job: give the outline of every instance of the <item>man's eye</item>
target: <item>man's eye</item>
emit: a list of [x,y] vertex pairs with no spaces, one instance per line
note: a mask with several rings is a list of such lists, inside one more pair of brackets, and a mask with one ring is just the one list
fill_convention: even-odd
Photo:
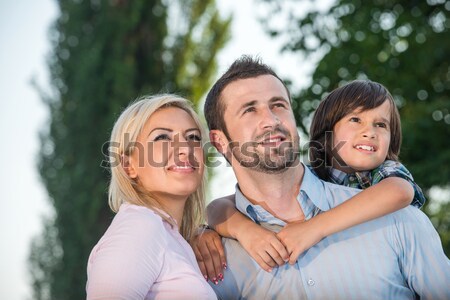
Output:
[[284,108],[287,106],[285,104],[280,102],[281,103],[276,103],[272,106],[280,108]]
[[170,140],[170,137],[166,134],[159,134],[161,135],[157,135],[154,139],[154,141],[166,140]]
[[243,113],[244,114],[251,112],[253,112],[257,110],[253,107],[248,107],[250,108],[245,109]]

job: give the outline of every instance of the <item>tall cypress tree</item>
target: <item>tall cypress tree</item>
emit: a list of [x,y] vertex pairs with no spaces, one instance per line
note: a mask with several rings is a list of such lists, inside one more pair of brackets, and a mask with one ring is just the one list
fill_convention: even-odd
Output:
[[86,267],[89,252],[110,223],[113,216],[107,204],[108,170],[102,167],[102,145],[107,142],[114,122],[123,108],[138,95],[166,92],[179,93],[196,103],[207,89],[216,70],[216,55],[228,39],[231,19],[222,19],[217,12],[214,0],[89,0],[58,0],[60,15],[51,30],[53,49],[48,63],[52,81],[52,93],[43,97],[50,110],[50,125],[42,132],[39,171],[56,214],[46,221],[43,235],[34,239],[30,257],[30,265],[35,299],[85,299]]

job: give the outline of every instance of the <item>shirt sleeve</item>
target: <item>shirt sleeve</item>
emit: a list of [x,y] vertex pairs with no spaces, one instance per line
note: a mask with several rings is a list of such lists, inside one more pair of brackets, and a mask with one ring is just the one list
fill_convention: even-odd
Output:
[[428,218],[420,210],[409,208],[404,208],[402,214],[396,214],[396,218],[400,218],[396,224],[397,231],[395,234],[399,247],[399,261],[402,272],[409,287],[418,295],[420,299],[450,299],[450,262],[444,253],[440,239],[436,231]]
[[386,160],[383,164],[372,172],[372,184],[375,184],[384,179],[390,177],[397,177],[402,178],[408,181],[412,186],[414,190],[414,198],[410,204],[414,206],[420,208],[423,206],[426,200],[421,188],[416,184],[411,173],[407,169],[404,165],[399,162],[390,160]]
[[159,274],[163,263],[163,256],[166,240],[161,219],[150,211],[142,211],[130,209],[122,215],[118,214],[108,230],[93,250],[89,259],[87,291],[87,299],[144,299],[148,293]]

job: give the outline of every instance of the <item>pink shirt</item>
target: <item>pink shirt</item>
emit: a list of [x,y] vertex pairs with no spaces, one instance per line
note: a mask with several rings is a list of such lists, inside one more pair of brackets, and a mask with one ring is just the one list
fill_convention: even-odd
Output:
[[179,233],[178,228],[174,228],[153,211],[144,207],[123,203],[108,229],[92,251],[89,258],[87,269],[88,280],[86,288],[87,292],[87,299],[124,299],[217,299],[215,294],[201,274],[191,247]]

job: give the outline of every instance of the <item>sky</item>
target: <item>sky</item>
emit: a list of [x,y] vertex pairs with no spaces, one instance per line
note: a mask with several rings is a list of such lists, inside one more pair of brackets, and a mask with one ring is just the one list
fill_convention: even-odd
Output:
[[[0,116],[0,137],[2,144],[0,159],[0,186],[3,196],[1,200],[2,206],[0,213],[0,235],[2,242],[0,253],[0,299],[17,300],[31,299],[30,279],[27,264],[31,239],[42,231],[42,216],[53,214],[45,189],[40,180],[37,170],[37,160],[39,148],[39,132],[45,129],[49,116],[46,106],[42,102],[36,90],[30,83],[33,78],[41,86],[48,89],[49,84],[46,60],[50,50],[48,31],[50,25],[57,16],[57,9],[55,0],[20,0],[14,1],[0,0],[0,37],[2,44],[0,51],[0,91],[2,92]],[[257,20],[253,0],[241,0],[237,6],[235,1],[218,0],[218,4],[223,14],[234,13],[234,20],[232,30],[232,39],[219,56],[219,74],[223,72],[234,60],[242,54],[258,55],[282,76],[292,78],[299,88],[307,79],[307,70],[311,69],[310,65],[293,56],[279,54],[280,45],[267,37],[262,30]],[[223,168],[215,172],[220,174],[211,184],[211,199],[234,192],[235,179],[230,168]]]

